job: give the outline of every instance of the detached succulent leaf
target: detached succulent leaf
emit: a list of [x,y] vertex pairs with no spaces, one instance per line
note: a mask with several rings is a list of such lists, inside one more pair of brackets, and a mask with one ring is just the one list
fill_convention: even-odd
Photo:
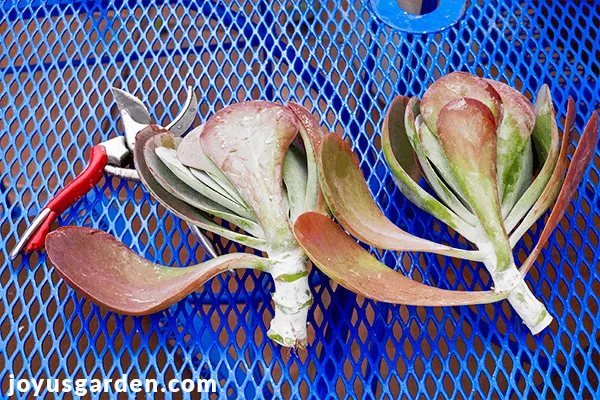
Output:
[[335,134],[328,134],[322,143],[318,161],[320,168],[322,188],[329,207],[337,221],[352,234],[364,242],[380,248],[402,251],[423,251],[478,260],[478,253],[453,248],[426,240],[412,235],[395,226],[381,211],[374,202],[359,166],[357,158],[352,152],[348,144]]
[[344,287],[354,292],[374,300],[397,304],[421,306],[451,306],[490,303],[503,299],[507,295],[491,291],[471,292],[445,290],[429,286],[410,279],[382,264],[342,230],[337,224],[326,216],[315,212],[310,212],[300,215],[294,226],[294,231],[298,241],[313,262],[326,274],[332,279]]
[[131,315],[144,315],[154,313],[169,307],[199,288],[212,277],[224,271],[241,267],[268,270],[273,261],[248,254],[239,253],[221,256],[206,262],[186,268],[169,268],[152,263],[136,254],[125,245],[112,236],[100,230],[83,227],[63,227],[49,234],[46,239],[46,247],[48,256],[58,272],[68,284],[96,303],[114,312]]
[[584,174],[588,167],[591,160],[594,156],[596,145],[598,141],[598,114],[595,112],[589,120],[583,133],[573,156],[563,185],[557,198],[554,206],[538,242],[531,253],[521,267],[521,271],[524,275],[530,270],[542,249],[552,233],[562,218],[567,208],[579,185]]

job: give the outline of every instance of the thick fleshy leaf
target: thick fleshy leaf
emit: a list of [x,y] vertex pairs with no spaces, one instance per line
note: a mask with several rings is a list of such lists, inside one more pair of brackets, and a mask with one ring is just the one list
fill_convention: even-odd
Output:
[[316,153],[320,147],[324,134],[317,121],[307,109],[296,103],[290,102],[287,106],[296,116],[301,121],[300,132],[303,141],[306,154],[307,170],[306,198],[304,206],[304,210],[313,210],[317,209],[318,204],[322,202],[322,194],[319,187],[318,180],[318,174],[316,160]]
[[437,121],[437,133],[444,152],[459,183],[472,208],[475,212],[496,254],[498,270],[512,265],[512,254],[502,220],[497,186],[496,165],[496,125],[494,117],[489,108],[480,101],[468,98],[453,101],[447,104],[439,113]]
[[558,160],[550,179],[539,198],[525,217],[510,236],[510,243],[513,248],[527,230],[541,217],[551,205],[556,198],[563,184],[568,163],[568,148],[571,141],[571,132],[575,118],[575,105],[573,99],[569,98],[565,123],[565,129],[562,136],[562,141]]
[[205,125],[201,125],[190,132],[183,138],[177,148],[177,157],[182,164],[193,170],[202,171],[207,174],[225,190],[237,201],[242,205],[247,206],[245,202],[235,188],[228,179],[211,160],[204,152],[199,144],[199,139]]
[[[199,170],[185,166],[177,158],[175,152],[171,149],[167,152],[160,149],[166,149],[161,147],[156,150],[158,155],[161,159],[171,170],[175,174],[183,181],[187,183],[188,181],[195,182],[189,186],[195,185],[201,193],[200,188],[204,191],[208,189],[219,194],[227,199],[236,203],[240,206],[246,208],[241,201],[236,200],[231,194],[210,175],[204,171]],[[198,186],[198,181],[202,185]],[[207,193],[207,197],[212,198]]]
[[[207,198],[219,205],[224,207],[236,214],[250,220],[256,220],[253,212],[235,200],[231,198],[229,194],[208,175],[200,171],[199,173],[193,174],[190,169],[179,162],[174,149],[165,147],[156,147],[155,150],[156,155],[160,160],[181,182],[177,182],[178,187],[183,183],[199,193],[203,198]],[[157,160],[153,158],[153,162],[157,164],[156,173],[158,174],[165,169],[160,167],[159,168]],[[157,178],[159,182],[162,180]]]
[[299,243],[306,253],[316,266],[332,279],[344,287],[368,298],[389,303],[422,306],[448,306],[490,303],[503,299],[507,295],[491,291],[471,292],[445,290],[429,286],[410,279],[384,265],[364,249],[327,216],[313,212],[301,214],[294,226],[294,232]]
[[[265,251],[267,248],[265,240],[252,237],[231,231],[212,221],[207,218],[207,214],[174,196],[165,189],[155,178],[151,172],[144,156],[144,150],[147,142],[155,136],[164,132],[148,128],[137,134],[134,152],[135,167],[145,188],[166,208],[174,214],[189,223],[197,226],[202,229],[215,233],[225,238],[250,247],[260,250]],[[167,145],[172,144],[172,140],[168,139],[162,144]]]
[[413,132],[415,126],[418,134],[411,141],[415,147],[415,152],[418,156],[419,160],[428,182],[432,187],[435,192],[445,204],[469,225],[474,226],[477,224],[477,218],[468,207],[468,203],[445,155],[437,137],[431,131],[418,115],[415,120],[415,125],[407,124],[407,133]]
[[469,73],[459,72],[454,72],[437,79],[426,91],[423,96],[421,103],[421,114],[425,122],[433,133],[438,134],[436,126],[439,112],[449,103],[455,100],[463,98],[469,98],[477,100],[483,103],[491,112],[495,120],[497,127],[502,117],[502,100],[499,93],[485,80]]
[[496,91],[501,96],[503,111],[502,120],[498,127],[497,144],[497,169],[499,193],[503,209],[509,211],[521,195],[531,183],[532,171],[530,139],[535,123],[535,110],[527,98],[516,90],[504,83],[492,80],[486,80]]
[[402,251],[423,251],[469,259],[480,259],[480,253],[456,249],[420,238],[412,235],[395,226],[379,209],[373,199],[359,167],[358,160],[351,150],[348,144],[335,134],[328,134],[322,142],[319,159],[322,189],[330,209],[339,223],[353,235],[364,242],[380,248]]
[[[394,164],[398,164],[413,181],[418,182],[421,177],[421,171],[414,154],[412,145],[405,124],[405,112],[413,113],[410,120],[414,122],[414,117],[420,113],[419,108],[419,100],[414,97],[410,99],[404,96],[396,96],[393,100],[388,109],[384,120],[382,132],[382,146],[384,151],[384,155],[390,155]],[[406,107],[410,107],[408,111]]]
[[562,218],[573,197],[590,162],[594,156],[596,147],[598,140],[598,115],[595,111],[588,123],[580,140],[573,156],[563,185],[558,196],[554,206],[538,242],[532,252],[521,267],[522,274],[526,275],[529,270],[533,265],[539,254],[550,236]]
[[[189,204],[194,207],[207,213],[226,220],[238,226],[254,236],[262,238],[262,230],[258,224],[247,218],[253,214],[247,210],[245,215],[238,214],[238,210],[243,211],[240,206],[233,212],[229,209],[210,199],[195,190],[177,177],[161,160],[156,154],[156,148],[163,147],[175,148],[176,144],[172,143],[179,138],[173,136],[169,133],[162,133],[154,136],[146,141],[144,148],[144,157],[146,164],[156,181],[172,195]],[[235,205],[230,200],[227,205]]]
[[382,128],[382,148],[384,156],[389,166],[400,191],[412,202],[420,208],[426,211],[466,237],[473,238],[473,232],[469,232],[464,221],[453,212],[419,186],[411,176],[411,174],[416,178],[420,177],[419,169],[411,152],[410,156],[406,153],[406,149],[411,147],[407,131],[411,129],[411,137],[417,135],[414,126],[414,120],[419,111],[419,101],[415,98],[409,99],[403,96],[398,96],[392,102],[385,117]]
[[213,186],[207,182],[207,177],[218,185],[223,190],[228,194],[228,197],[244,207],[244,208],[249,210],[249,207],[243,199],[231,184],[226,177],[223,177],[224,181],[223,180],[219,181],[220,178],[213,174],[208,173],[191,167],[186,167],[193,176],[198,180],[202,182],[206,182],[211,187]]
[[256,215],[265,233],[266,240],[274,253],[288,251],[296,246],[289,222],[284,197],[282,180],[284,159],[288,148],[300,129],[298,120],[288,108],[272,103],[261,101],[250,101],[231,105],[221,110],[209,119],[199,140],[204,151],[217,166],[230,180]]
[[68,284],[93,302],[114,312],[131,315],[147,315],[167,308],[198,289],[211,278],[224,271],[239,268],[252,268],[267,271],[272,262],[266,259],[243,253],[225,255],[197,265],[185,268],[170,268],[152,263],[138,255],[114,237],[100,230],[84,227],[63,227],[49,234],[46,239],[47,254],[57,271]]
[[519,199],[505,219],[505,225],[507,232],[512,232],[515,227],[536,202],[547,185],[556,165],[559,152],[559,138],[558,129],[556,125],[556,117],[551,98],[550,92],[547,86],[543,85],[539,92],[534,106],[536,114],[536,120],[532,136],[534,148],[534,163],[543,163],[542,167],[534,181]]
[[304,210],[306,195],[308,170],[307,169],[306,158],[299,149],[292,145],[287,151],[284,162],[283,179],[285,185],[288,202],[290,221],[293,223]]
[[510,177],[506,188],[501,199],[501,205],[502,215],[504,218],[508,216],[516,203],[524,194],[532,183],[533,167],[534,162],[533,157],[531,138],[526,144],[520,158],[516,160],[514,165],[510,169],[516,174]]

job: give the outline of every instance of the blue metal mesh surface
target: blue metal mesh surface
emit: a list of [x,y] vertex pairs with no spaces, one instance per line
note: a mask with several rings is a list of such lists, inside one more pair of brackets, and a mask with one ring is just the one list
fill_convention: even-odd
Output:
[[[8,251],[46,201],[82,169],[92,145],[122,132],[108,87],[117,85],[141,96],[159,122],[173,118],[185,99],[184,84],[193,85],[200,100],[199,124],[224,105],[249,98],[304,102],[330,130],[351,137],[374,196],[390,218],[404,228],[426,238],[460,244],[459,238],[404,199],[393,183],[379,147],[379,129],[386,106],[395,94],[421,95],[429,83],[448,71],[461,70],[507,81],[531,98],[544,82],[550,85],[559,116],[564,116],[568,96],[575,97],[579,111],[576,123],[579,132],[594,109],[599,109],[600,6],[591,0],[562,5],[558,2],[472,1],[458,24],[444,31],[422,35],[409,34],[383,25],[364,2],[327,3],[236,1],[230,3],[169,1],[36,1],[0,0],[0,183],[1,243],[0,294],[0,397],[8,388],[8,375],[20,378],[155,378],[162,382],[175,377],[216,379],[224,397],[240,398],[303,397],[472,398],[598,398],[600,366],[600,283],[597,263],[600,253],[599,149],[575,199],[527,282],[557,320],[539,336],[533,337],[505,302],[488,306],[441,308],[394,306],[365,300],[335,285],[313,268],[311,278],[315,301],[309,316],[310,347],[296,354],[273,344],[265,335],[273,310],[270,301],[271,280],[265,275],[239,271],[235,277],[221,275],[169,310],[147,317],[123,317],[100,309],[71,291],[54,272],[43,251],[7,262]],[[96,189],[61,216],[60,224],[90,225],[108,231],[151,260],[174,266],[188,266],[204,257],[186,226],[151,199],[141,186],[106,177]],[[432,285],[448,288],[479,289],[491,285],[488,275],[478,266],[429,255],[386,252],[377,255],[388,265]],[[516,248],[522,261],[543,226],[539,223]],[[218,243],[218,252],[232,252],[233,246]]]

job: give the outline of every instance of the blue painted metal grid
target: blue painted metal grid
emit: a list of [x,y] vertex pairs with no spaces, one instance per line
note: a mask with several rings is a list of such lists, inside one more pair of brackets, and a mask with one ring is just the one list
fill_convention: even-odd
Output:
[[[43,252],[6,262],[8,251],[47,199],[81,170],[91,146],[121,131],[108,88],[114,84],[141,95],[159,121],[171,119],[184,101],[183,84],[193,84],[201,101],[199,123],[227,103],[252,98],[304,101],[331,130],[351,137],[374,195],[392,220],[417,235],[458,245],[463,242],[403,198],[394,185],[378,146],[379,125],[387,104],[395,94],[421,95],[431,81],[448,71],[463,70],[509,82],[532,97],[544,82],[550,85],[559,115],[564,115],[568,96],[574,96],[580,110],[576,121],[579,132],[592,111],[598,108],[600,6],[590,0],[561,5],[556,2],[472,1],[459,25],[438,33],[412,35],[384,26],[362,2],[311,5],[301,2],[213,2],[141,1],[58,1],[0,1],[1,190],[0,349],[0,398],[7,389],[9,373],[19,378],[136,378],[213,377],[227,398],[309,397],[468,398],[599,398],[600,283],[596,261],[599,257],[600,201],[598,191],[600,162],[598,150],[578,195],[528,280],[535,294],[545,302],[557,321],[539,336],[532,337],[506,304],[453,308],[397,307],[365,300],[334,285],[314,268],[311,274],[315,299],[310,315],[310,347],[294,355],[266,340],[266,325],[273,312],[269,296],[271,283],[266,276],[240,271],[235,277],[217,276],[200,291],[165,312],[143,318],[122,317],[98,308],[75,294],[55,275]],[[92,225],[108,231],[150,259],[174,266],[187,266],[203,256],[185,226],[159,206],[139,186],[109,178],[62,216],[60,224]],[[490,286],[489,278],[479,267],[427,255],[385,252],[378,256],[387,264],[438,287],[475,289]],[[521,259],[527,254],[540,231],[540,225],[516,248]],[[218,244],[219,252],[233,251],[232,245]]]

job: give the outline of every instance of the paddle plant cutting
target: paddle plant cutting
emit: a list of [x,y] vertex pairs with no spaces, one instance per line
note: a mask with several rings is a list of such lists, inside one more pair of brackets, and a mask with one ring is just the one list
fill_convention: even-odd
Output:
[[[319,189],[314,150],[324,135],[316,120],[305,108],[296,104],[281,105],[263,101],[251,101],[231,105],[219,111],[204,124],[183,137],[174,134],[186,121],[172,123],[172,131],[152,124],[145,108],[134,96],[119,90],[113,90],[123,117],[126,133],[121,147],[126,150],[127,144],[133,153],[135,171],[121,171],[119,175],[139,180],[160,204],[188,223],[201,243],[206,239],[198,228],[264,253],[266,258],[244,253],[222,255],[201,264],[185,268],[169,268],[152,263],[136,254],[112,236],[95,229],[79,227],[64,227],[47,235],[45,242],[48,255],[60,275],[72,286],[96,303],[116,312],[131,315],[149,314],[169,307],[221,272],[236,268],[252,268],[269,273],[273,277],[275,290],[272,296],[276,310],[267,336],[284,346],[305,347],[307,339],[307,315],[312,299],[308,282],[307,258],[293,236],[292,225],[302,212],[319,209],[324,203]],[[107,141],[94,147],[89,167],[74,181],[95,184],[102,174],[102,169],[96,170],[96,164],[104,165],[114,151]],[[36,250],[50,227],[48,226],[37,232],[24,248],[26,241],[21,241],[13,252]],[[80,194],[85,192],[78,183],[68,185],[64,191]],[[53,199],[45,209],[60,214]],[[195,115],[195,106],[190,110]]]
[[[274,281],[274,316],[267,336],[286,347],[304,347],[307,342],[307,314],[312,302],[307,269],[308,258],[330,277],[347,288],[374,300],[410,305],[445,306],[491,303],[506,298],[534,334],[540,331],[553,320],[542,303],[535,298],[523,279],[561,218],[594,152],[598,131],[597,114],[589,120],[568,167],[568,151],[575,114],[574,102],[570,99],[561,140],[548,87],[542,86],[533,107],[523,95],[505,84],[455,72],[438,80],[426,91],[421,101],[398,96],[389,107],[381,130],[383,152],[399,188],[407,198],[471,242],[473,249],[460,249],[416,237],[395,226],[376,206],[350,147],[335,134],[325,134],[310,112],[296,104],[282,105],[258,100],[234,104],[215,113],[206,123],[184,136],[195,116],[196,102],[187,101],[187,110],[164,128],[151,123],[147,110],[137,98],[117,89],[113,90],[125,125],[125,136],[109,140],[93,147],[89,166],[42,210],[10,255],[40,249],[45,243],[49,257],[64,280],[97,304],[122,314],[143,315],[166,309],[219,273],[236,268],[251,268],[269,273]],[[187,268],[170,268],[149,262],[107,233],[91,228],[65,227],[47,235],[52,220],[100,180],[104,171],[128,179],[138,179],[159,203],[186,222],[213,259]],[[434,253],[483,263],[493,279],[492,289],[472,292],[437,288],[409,279],[378,261],[341,228],[363,242],[384,249]],[[534,222],[555,202],[540,239],[523,265],[517,268],[512,249]],[[201,230],[259,251],[263,257],[242,252],[217,256]],[[135,171],[120,168],[128,153],[133,153]],[[422,176],[436,196],[418,185]],[[328,208],[340,226],[324,211]]]
[[[464,73],[453,73],[439,79],[428,88],[422,99],[397,97],[389,107],[382,128],[383,153],[401,192],[412,202],[446,224],[473,244],[473,250],[458,249],[413,236],[394,225],[377,207],[362,176],[358,161],[348,145],[337,136],[330,134],[323,139],[318,156],[321,185],[327,204],[337,221],[351,234],[363,242],[379,248],[400,251],[429,252],[483,263],[493,279],[493,290],[470,293],[472,302],[484,303],[506,298],[534,335],[551,323],[552,318],[541,302],[537,300],[523,280],[564,213],[593,155],[598,135],[598,118],[595,112],[587,124],[569,166],[568,151],[575,114],[574,101],[569,99],[562,138],[557,127],[556,117],[548,87],[542,87],[533,106],[521,93],[505,84]],[[333,279],[351,290],[373,299],[411,305],[452,305],[461,303],[454,291],[432,293],[380,263],[326,216],[312,212],[301,215],[295,225],[296,238],[314,263]],[[517,268],[512,248],[554,202],[554,206],[538,242],[521,267]],[[431,195],[418,184],[421,176],[437,196]]]

